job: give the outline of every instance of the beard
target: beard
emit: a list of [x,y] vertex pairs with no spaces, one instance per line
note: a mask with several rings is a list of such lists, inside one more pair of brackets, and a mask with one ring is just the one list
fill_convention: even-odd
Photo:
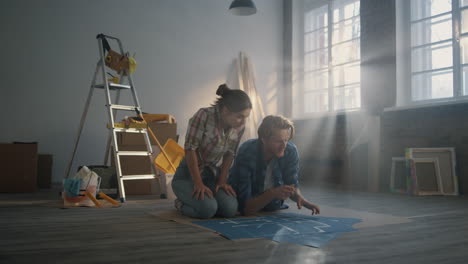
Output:
[[283,157],[285,153],[285,149],[272,149],[271,152],[272,153],[274,157],[279,158]]

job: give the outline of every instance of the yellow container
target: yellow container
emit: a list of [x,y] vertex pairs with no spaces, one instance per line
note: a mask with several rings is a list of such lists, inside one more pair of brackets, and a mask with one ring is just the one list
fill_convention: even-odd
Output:
[[[170,138],[166,141],[166,142],[163,148],[170,160],[176,169],[178,167],[185,154],[184,150],[181,146],[177,144],[177,142]],[[163,153],[162,152],[158,154],[154,161],[156,166],[156,167],[166,173],[170,174],[174,174],[175,172],[171,165]]]
[[[143,129],[148,127],[148,125],[147,124],[139,123],[129,123],[128,125],[123,123],[114,123],[114,127],[117,128],[128,128]],[[110,126],[108,123],[107,127],[110,128]]]
[[175,123],[175,117],[172,116],[168,114],[143,114],[144,119],[149,123],[159,121],[167,121],[167,123]]

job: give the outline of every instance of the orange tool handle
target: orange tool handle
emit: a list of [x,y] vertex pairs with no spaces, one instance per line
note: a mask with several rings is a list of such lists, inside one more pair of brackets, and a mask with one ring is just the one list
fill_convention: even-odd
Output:
[[[148,130],[153,139],[157,144],[159,148],[171,166],[174,171],[176,171],[176,169],[174,165],[161,145],[159,141],[154,134],[151,128],[148,125]],[[142,114],[140,112],[139,114],[140,118],[147,124],[147,123]]]
[[116,206],[119,204],[118,202],[108,196],[102,192],[99,192],[99,196],[101,197],[112,204]]
[[92,195],[89,191],[85,191],[86,196],[93,201],[94,204],[98,207],[102,207],[102,206],[98,200],[93,196],[95,195]]

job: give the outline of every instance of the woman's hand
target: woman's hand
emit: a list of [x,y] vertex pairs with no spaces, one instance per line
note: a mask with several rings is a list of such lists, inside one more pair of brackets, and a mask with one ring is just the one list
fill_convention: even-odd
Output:
[[193,197],[198,200],[204,200],[205,194],[206,193],[208,197],[213,198],[213,194],[211,190],[206,186],[202,183],[197,183],[199,184],[194,184],[194,190],[192,193],[192,197]]
[[237,196],[234,190],[231,185],[225,183],[223,184],[217,184],[216,187],[215,192],[216,194],[219,190],[220,189],[224,189],[225,192],[229,195],[234,196],[232,197],[237,197]]

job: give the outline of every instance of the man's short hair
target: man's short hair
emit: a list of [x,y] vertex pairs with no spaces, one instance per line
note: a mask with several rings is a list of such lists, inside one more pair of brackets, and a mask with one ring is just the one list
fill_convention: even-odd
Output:
[[294,127],[293,122],[286,118],[282,116],[276,115],[269,115],[264,118],[261,124],[258,129],[258,137],[261,139],[267,139],[273,134],[273,130],[276,129],[289,129],[290,131],[290,138],[288,139],[292,139],[294,135]]

